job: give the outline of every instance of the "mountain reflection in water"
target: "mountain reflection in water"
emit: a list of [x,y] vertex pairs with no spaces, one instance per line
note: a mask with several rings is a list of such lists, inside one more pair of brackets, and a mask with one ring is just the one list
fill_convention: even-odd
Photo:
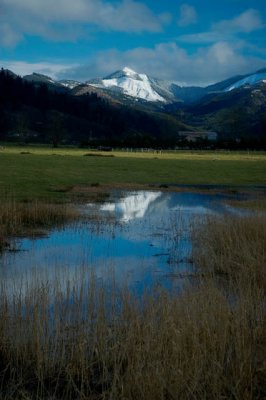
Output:
[[83,207],[83,213],[89,217],[77,225],[69,225],[62,229],[51,230],[48,237],[34,239],[25,239],[17,241],[19,252],[5,252],[0,259],[0,279],[7,281],[20,281],[25,273],[29,276],[36,274],[43,275],[45,279],[53,279],[54,273],[68,274],[69,278],[76,276],[77,269],[81,267],[85,270],[93,270],[97,279],[106,282],[110,279],[110,269],[115,276],[117,284],[122,284],[126,281],[129,286],[141,292],[144,288],[159,285],[169,288],[182,286],[183,281],[179,276],[192,272],[193,268],[191,261],[191,225],[196,218],[212,213],[221,213],[233,209],[227,206],[224,201],[225,197],[217,194],[212,195],[193,193],[167,193],[147,191],[139,191],[127,193],[119,193],[113,202],[108,202],[104,204],[89,204]]
[[128,222],[134,219],[143,218],[151,205],[155,200],[162,196],[162,192],[154,192],[142,191],[137,193],[129,195],[122,199],[114,203],[107,203],[103,205],[100,209],[102,211],[106,211],[114,213],[121,221]]

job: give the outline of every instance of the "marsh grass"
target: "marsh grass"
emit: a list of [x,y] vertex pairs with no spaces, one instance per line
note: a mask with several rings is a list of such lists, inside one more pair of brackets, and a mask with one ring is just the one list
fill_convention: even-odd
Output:
[[37,231],[55,226],[61,225],[78,217],[78,213],[76,210],[65,204],[54,204],[37,201],[29,203],[25,203],[9,200],[5,200],[0,203],[0,250],[8,246],[12,237],[26,235],[30,235]]
[[228,203],[234,207],[238,207],[239,208],[255,210],[260,211],[265,211],[266,209],[266,197],[264,196],[259,196],[258,194],[257,198],[250,199],[238,201],[239,200],[232,200],[228,202]]
[[220,274],[225,275],[234,283],[239,279],[255,279],[258,284],[266,286],[266,218],[265,214],[254,214],[238,217],[240,216],[225,215],[218,217],[209,217],[194,230],[194,260],[200,267],[203,272],[207,272],[215,275]]
[[[186,286],[181,294],[170,293],[158,288],[137,298],[126,287],[118,288],[115,277],[111,274],[107,285],[97,279],[94,273],[85,267],[81,268],[74,274],[42,278],[37,270],[19,282],[0,282],[0,399],[111,399],[115,400],[226,399],[248,400],[265,398],[265,364],[264,357],[266,348],[265,327],[265,218],[259,217],[213,218],[198,225],[194,238],[195,248],[194,256],[197,260],[199,270],[204,271],[205,278]],[[224,279],[220,280],[222,270]]]

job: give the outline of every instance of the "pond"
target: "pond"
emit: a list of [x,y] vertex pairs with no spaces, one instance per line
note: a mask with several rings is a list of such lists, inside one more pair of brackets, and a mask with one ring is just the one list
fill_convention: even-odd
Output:
[[36,278],[36,274],[44,279],[53,279],[54,274],[65,276],[72,280],[78,269],[90,270],[94,272],[96,279],[106,283],[115,276],[116,285],[126,285],[138,293],[158,285],[168,289],[181,289],[185,278],[193,275],[194,268],[191,258],[192,245],[191,240],[191,228],[201,218],[207,215],[227,212],[236,213],[237,210],[229,206],[226,202],[231,197],[222,194],[180,193],[152,191],[137,191],[135,192],[114,192],[109,201],[102,204],[90,204],[80,207],[85,217],[80,222],[68,225],[63,228],[50,231],[48,236],[32,239],[22,239],[17,241],[16,245],[17,251],[7,252],[2,255],[0,261],[0,278],[2,282],[22,282],[24,276],[30,279]]

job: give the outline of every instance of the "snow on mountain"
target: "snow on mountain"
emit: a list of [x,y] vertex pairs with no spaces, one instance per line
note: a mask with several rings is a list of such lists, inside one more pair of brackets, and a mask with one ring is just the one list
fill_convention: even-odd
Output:
[[236,82],[224,90],[227,92],[228,92],[246,85],[255,85],[260,82],[264,81],[266,78],[266,72],[259,72],[245,77]]
[[83,83],[73,80],[62,80],[58,81],[58,83],[67,88],[72,89],[82,84]]
[[135,99],[137,101],[140,99],[148,102],[161,103],[179,103],[190,104],[197,101],[198,102],[206,96],[219,93],[229,93],[235,89],[243,88],[244,91],[246,87],[255,86],[261,83],[266,83],[266,68],[251,74],[236,76],[206,87],[198,87],[180,86],[175,82],[154,78],[147,75],[138,73],[130,68],[126,67],[103,78],[94,78],[84,83],[74,80],[70,80],[66,79],[57,81],[48,76],[36,73],[22,77],[26,80],[38,85],[43,83],[47,84],[50,88],[54,87],[58,91],[64,91],[68,90],[75,95],[82,95],[85,93],[99,93],[99,95],[107,98],[112,101],[125,101],[125,95]]
[[86,82],[92,86],[104,89],[108,89],[115,90],[119,89],[125,94],[134,98],[141,99],[152,102],[160,101],[161,102],[166,102],[166,99],[160,95],[157,91],[153,89],[151,81],[147,75],[143,74],[139,74],[131,69],[127,67],[120,71],[117,71],[113,74],[106,77],[97,83],[93,81]]

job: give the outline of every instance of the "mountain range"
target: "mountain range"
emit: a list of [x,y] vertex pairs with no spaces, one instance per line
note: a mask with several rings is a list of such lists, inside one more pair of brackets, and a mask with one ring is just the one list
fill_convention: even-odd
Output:
[[244,89],[257,86],[266,83],[266,68],[256,72],[244,75],[239,75],[206,87],[188,86],[181,86],[174,82],[158,79],[135,71],[126,67],[102,78],[96,78],[83,82],[72,80],[61,80],[57,81],[47,76],[34,73],[23,77],[26,80],[37,83],[45,83],[58,89],[67,89],[71,91],[76,95],[95,92],[113,99],[115,101],[130,101],[132,100],[159,104],[162,106],[166,104],[177,103],[189,104],[194,103],[209,95],[215,95],[218,93],[229,93],[237,89]]
[[[57,80],[45,75],[34,73],[21,78],[11,71],[1,69],[2,88],[0,83],[0,133],[3,138],[13,138],[18,126],[31,134],[31,139],[36,133],[36,140],[50,140],[47,135],[52,129],[49,120],[60,119],[66,133],[61,128],[61,135],[66,143],[89,143],[143,146],[187,146],[186,131],[200,138],[209,137],[207,133],[215,133],[219,143],[244,143],[243,146],[247,146],[252,142],[256,148],[266,147],[266,69],[243,75],[238,75],[206,87],[194,86],[188,87],[180,86],[174,82],[154,78],[126,67],[102,78],[96,78],[83,82],[72,80]],[[54,119],[54,111],[58,113]]]

